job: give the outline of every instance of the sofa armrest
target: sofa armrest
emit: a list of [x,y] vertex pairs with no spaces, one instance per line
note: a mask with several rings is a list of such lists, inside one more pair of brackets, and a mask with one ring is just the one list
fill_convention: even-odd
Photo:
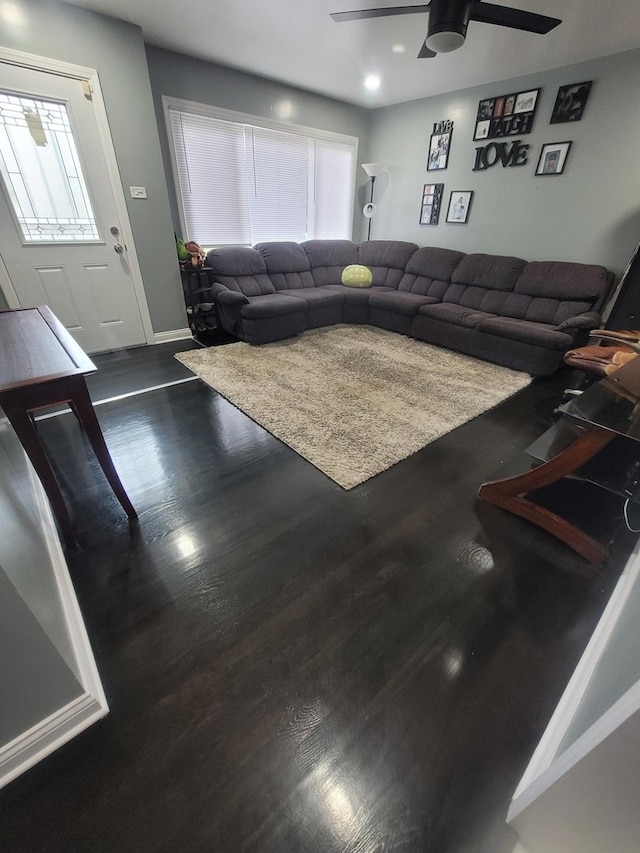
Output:
[[247,296],[237,291],[233,291],[221,286],[217,290],[214,284],[212,291],[215,301],[230,307],[234,307],[249,303],[249,300]]
[[602,321],[601,315],[597,312],[593,311],[589,311],[563,321],[555,328],[559,331],[574,330],[590,330],[598,328]]

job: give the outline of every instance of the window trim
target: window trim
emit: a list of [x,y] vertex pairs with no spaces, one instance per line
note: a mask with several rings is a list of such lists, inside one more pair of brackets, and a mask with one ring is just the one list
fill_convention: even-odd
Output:
[[172,134],[170,114],[171,110],[191,113],[224,121],[252,125],[262,128],[314,137],[320,139],[353,145],[355,158],[351,191],[350,229],[351,235],[349,239],[353,239],[353,222],[355,210],[355,195],[357,183],[358,149],[359,137],[264,117],[216,106],[178,98],[171,96],[161,95],[173,180],[173,186],[182,235],[188,233],[180,196],[180,187],[177,164]]

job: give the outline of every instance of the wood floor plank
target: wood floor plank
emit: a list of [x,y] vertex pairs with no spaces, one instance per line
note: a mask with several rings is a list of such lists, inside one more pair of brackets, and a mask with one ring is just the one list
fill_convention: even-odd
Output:
[[477,486],[522,460],[522,450],[547,428],[566,377],[553,377],[530,388],[348,493],[201,383],[194,382],[103,405],[98,415],[119,474],[141,519],[130,526],[69,416],[42,421],[38,427],[51,450],[77,525],[79,545],[69,556],[70,568],[111,708],[109,716],[0,792],[0,842],[6,850],[106,853],[137,851],[363,853],[376,850],[424,853],[511,853],[516,839],[503,822],[511,794],[600,615],[632,544],[629,537],[619,536],[608,566],[595,583],[581,576],[576,558],[545,534],[476,501]]

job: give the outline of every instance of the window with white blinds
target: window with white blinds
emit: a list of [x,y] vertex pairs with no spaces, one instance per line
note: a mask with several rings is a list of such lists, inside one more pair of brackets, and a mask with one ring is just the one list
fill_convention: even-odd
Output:
[[239,114],[239,120],[233,120],[230,113],[196,105],[177,104],[164,99],[184,236],[208,247],[230,244],[252,245],[261,241],[280,240],[302,241],[313,238],[351,238],[357,144],[355,138],[272,123],[267,126]]

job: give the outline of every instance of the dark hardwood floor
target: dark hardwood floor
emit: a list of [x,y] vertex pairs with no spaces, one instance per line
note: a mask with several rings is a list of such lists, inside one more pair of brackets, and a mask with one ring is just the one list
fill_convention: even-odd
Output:
[[191,338],[182,341],[101,353],[91,357],[98,368],[97,372],[87,376],[87,383],[93,402],[99,401],[186,379],[194,375],[173,357],[173,353],[201,348],[199,344]]
[[79,544],[67,558],[111,709],[110,715],[0,792],[0,848],[13,853],[44,851],[94,853],[238,853],[243,850],[270,853],[511,853],[517,840],[504,821],[510,798],[605,605],[633,542],[626,534],[618,537],[609,563],[596,579],[585,577],[583,562],[541,531],[474,500],[479,484],[527,462],[521,451],[548,426],[567,376],[542,381],[348,493],[201,383],[191,382],[106,404],[97,410],[117,468],[141,519],[131,527],[68,414],[40,422],[39,430],[52,451],[77,524]]

